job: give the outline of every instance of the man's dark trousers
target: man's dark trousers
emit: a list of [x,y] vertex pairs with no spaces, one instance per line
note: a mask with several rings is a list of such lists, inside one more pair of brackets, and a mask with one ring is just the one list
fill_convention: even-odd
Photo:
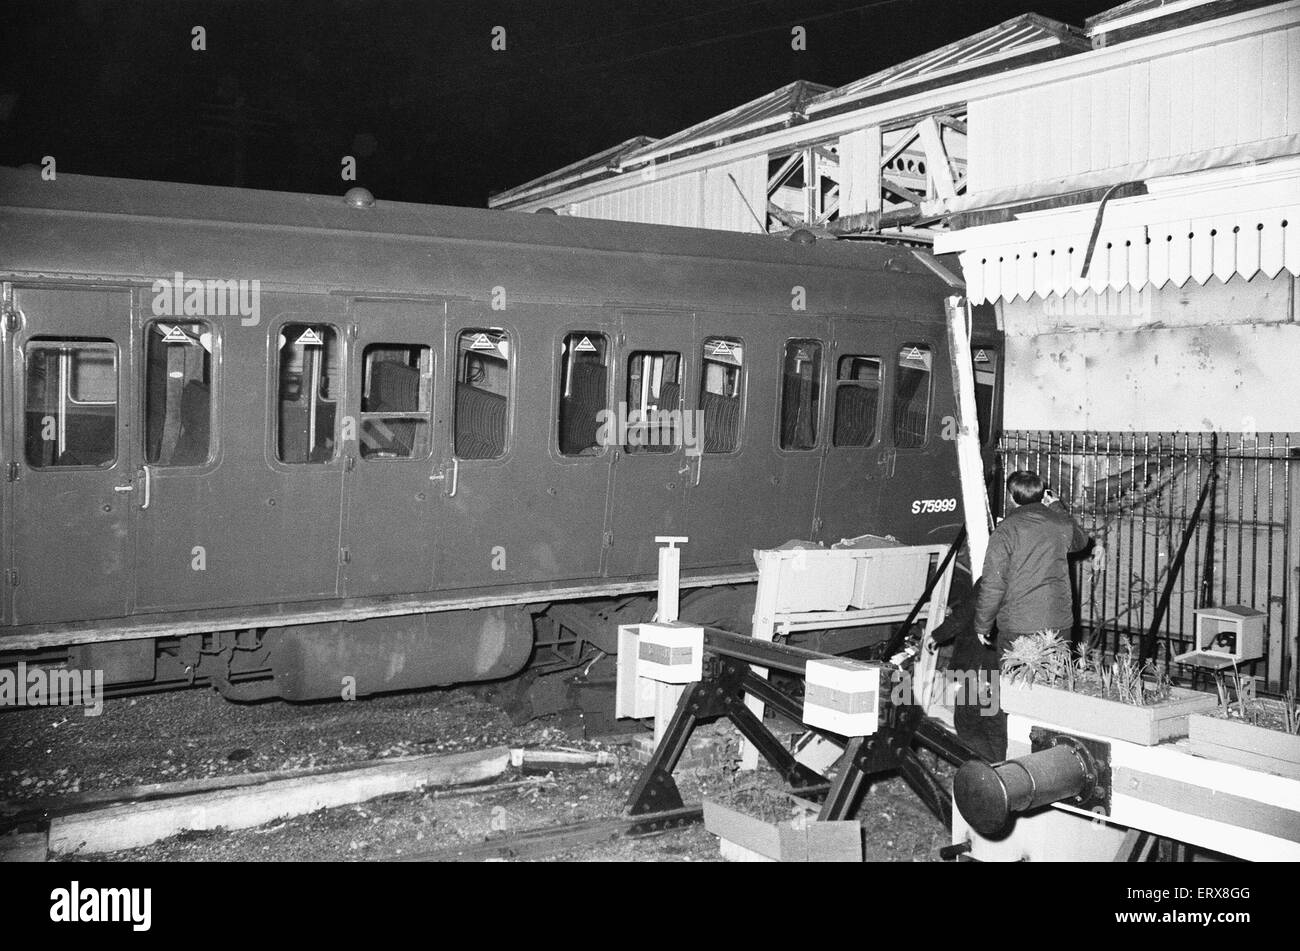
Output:
[[972,684],[972,679],[966,672],[974,671],[980,685],[976,696],[957,696],[954,708],[954,725],[960,738],[991,763],[1005,760],[1007,747],[1007,718],[1000,705],[1000,692],[997,686],[1002,656],[1012,643],[1023,634],[998,632],[994,647],[985,647],[975,635],[973,629],[968,628],[957,635],[951,667],[955,671],[962,672],[964,684]]

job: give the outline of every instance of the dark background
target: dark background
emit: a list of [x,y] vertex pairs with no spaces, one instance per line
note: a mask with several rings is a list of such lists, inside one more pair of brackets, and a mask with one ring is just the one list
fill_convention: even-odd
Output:
[[[0,165],[23,165],[53,154],[59,172],[339,194],[352,184],[340,180],[342,155],[356,156],[359,183],[386,199],[482,206],[490,195],[637,135],[664,136],[800,78],[836,87],[1029,11],[1077,25],[1119,0],[804,0],[520,0],[33,0],[0,0]],[[791,50],[793,24],[807,27],[807,51]],[[206,28],[206,53],[191,50],[191,28]],[[506,27],[507,50],[491,50],[491,30]]]

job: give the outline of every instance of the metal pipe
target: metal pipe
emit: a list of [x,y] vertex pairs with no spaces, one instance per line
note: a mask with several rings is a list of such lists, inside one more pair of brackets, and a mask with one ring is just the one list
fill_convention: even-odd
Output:
[[[912,626],[924,605],[929,601],[938,582],[945,573],[950,563],[967,537],[967,527],[963,524],[942,560],[937,566],[920,597],[914,604],[907,617],[891,637],[880,657],[890,658],[898,651],[907,632]],[[980,570],[980,566],[971,564],[972,575]]]
[[1082,746],[1067,742],[1059,742],[1050,748],[1013,760],[991,765],[981,760],[970,760],[959,769],[954,779],[953,794],[960,813],[970,826],[983,836],[995,835],[1007,825],[1011,816],[1066,799],[1089,796],[1097,782],[1097,771],[1090,755]]
[[[1208,607],[1213,604],[1214,570],[1214,539],[1216,527],[1217,484],[1209,499],[1210,505],[1207,523],[1207,536],[1201,584],[1200,608]],[[1211,434],[1210,466],[1212,479],[1217,471],[1218,432]]]
[[763,641],[749,636],[705,626],[704,633],[705,646],[709,652],[759,666],[802,675],[809,660],[824,660],[831,656],[826,654],[774,642]]

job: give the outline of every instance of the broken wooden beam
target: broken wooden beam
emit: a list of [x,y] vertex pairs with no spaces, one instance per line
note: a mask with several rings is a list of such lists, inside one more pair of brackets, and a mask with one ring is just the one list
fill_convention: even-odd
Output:
[[509,766],[510,750],[500,746],[489,750],[441,756],[411,757],[384,761],[341,772],[296,778],[140,803],[118,805],[93,811],[53,818],[50,825],[49,851],[56,854],[108,852],[144,846],[186,830],[244,829],[322,809],[366,801],[377,797],[421,789],[485,782],[503,774]]

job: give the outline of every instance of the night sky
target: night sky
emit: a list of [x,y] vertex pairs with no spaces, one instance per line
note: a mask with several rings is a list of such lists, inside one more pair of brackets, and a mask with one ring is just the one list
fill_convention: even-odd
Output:
[[[533,0],[505,4],[486,0],[164,0],[4,0],[0,10],[0,165],[23,165],[53,154],[60,172],[338,194],[353,183],[340,180],[342,156],[357,157],[357,180],[381,198],[483,207],[490,195],[639,134],[664,136],[799,78],[837,86],[1030,11],[1076,25],[1120,0],[875,0],[756,0]],[[807,51],[791,50],[791,26],[807,27]],[[495,26],[506,28],[506,51],[491,49]],[[193,27],[206,31],[206,52],[192,50]]]

